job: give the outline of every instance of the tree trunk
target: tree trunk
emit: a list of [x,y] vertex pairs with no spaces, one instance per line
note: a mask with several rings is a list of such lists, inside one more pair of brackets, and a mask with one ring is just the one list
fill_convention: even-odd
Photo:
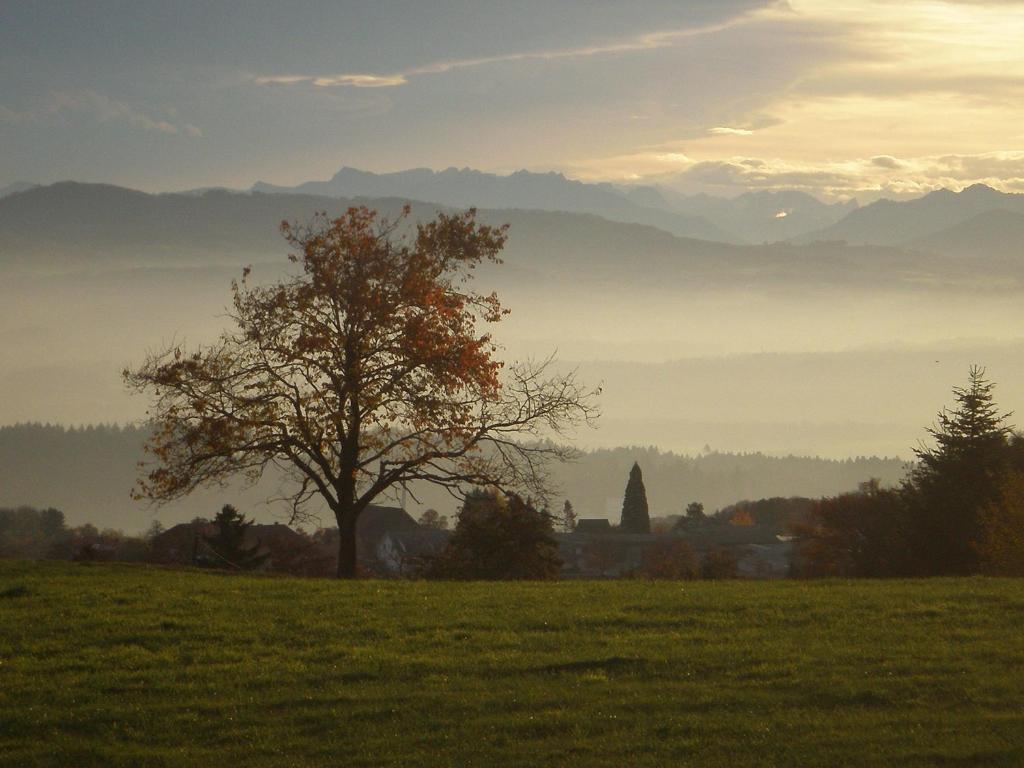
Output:
[[357,548],[356,525],[356,515],[352,509],[345,512],[340,512],[336,515],[338,524],[339,536],[339,544],[337,568],[337,579],[355,579],[357,574],[356,561]]

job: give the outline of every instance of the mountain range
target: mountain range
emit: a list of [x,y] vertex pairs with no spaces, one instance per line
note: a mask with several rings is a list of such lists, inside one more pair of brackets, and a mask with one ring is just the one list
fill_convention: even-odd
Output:
[[286,188],[258,181],[252,188],[252,192],[313,195],[340,198],[399,198],[461,208],[470,207],[504,209],[551,210],[598,215],[610,220],[652,225],[675,235],[724,242],[735,242],[735,235],[700,216],[669,210],[667,205],[656,207],[637,204],[610,184],[589,184],[569,179],[558,173],[533,173],[521,171],[506,176],[484,173],[476,170],[450,168],[445,170],[415,169],[393,173],[377,174],[344,167],[328,181],[312,181]]
[[31,189],[40,185],[28,182],[19,181],[5,186],[0,187],[0,198],[1,198]]
[[[749,246],[678,237],[653,226],[608,220],[591,214],[539,210],[483,209],[478,216],[483,223],[511,225],[502,278],[537,283],[551,280],[568,285],[625,285],[666,290],[705,285],[871,285],[882,279],[904,285],[1020,279],[1018,264],[1003,265],[978,273],[977,264],[909,249],[829,243]],[[99,266],[169,266],[226,264],[276,259],[288,251],[276,228],[281,220],[307,220],[316,210],[338,215],[351,205],[366,204],[389,216],[398,215],[403,198],[338,198],[297,193],[233,192],[218,189],[194,194],[150,194],[114,186],[64,182],[20,192],[0,199],[0,264],[63,270]],[[441,206],[427,203],[414,205],[413,218],[433,218]]]
[[1024,230],[1024,195],[1004,193],[980,183],[955,192],[943,188],[907,202],[883,199],[859,208],[855,200],[828,204],[804,192],[790,190],[749,192],[730,198],[700,194],[687,196],[666,186],[595,184],[568,179],[561,174],[521,171],[505,176],[468,169],[418,169],[380,174],[344,167],[328,181],[310,181],[289,188],[258,181],[251,191],[282,194],[305,194],[339,198],[392,197],[459,207],[560,211],[593,214],[614,221],[647,224],[682,237],[735,244],[834,241],[857,245],[878,245],[917,249],[958,257],[978,255],[1020,257],[1020,236]]
[[[249,227],[230,233],[225,208],[235,208],[229,219],[259,210],[303,213],[315,198],[322,200],[379,200],[412,201],[446,207],[590,214],[614,222],[647,225],[679,237],[728,244],[812,243],[829,242],[914,249],[958,258],[982,255],[1004,259],[1020,257],[1024,225],[1024,194],[1004,193],[979,183],[958,192],[942,189],[905,202],[882,199],[860,208],[854,201],[827,204],[803,192],[790,190],[748,192],[732,198],[682,194],[666,186],[584,183],[557,173],[516,172],[505,176],[465,168],[436,171],[424,168],[380,174],[344,167],[327,181],[310,181],[290,187],[258,182],[249,190],[210,188],[156,196],[105,185],[86,185],[95,193],[122,195],[124,236],[130,237],[137,213],[145,215],[157,202],[188,218],[187,226],[166,226],[158,239],[169,247],[188,249],[198,236],[219,248],[251,248],[267,235]],[[19,205],[36,205],[40,198],[19,199],[23,193],[39,190],[40,185],[20,181],[0,189],[8,221],[0,223],[0,248],[14,245],[8,238],[18,229]],[[74,182],[50,185],[51,195],[74,197]],[[59,231],[27,232],[33,243],[60,239]],[[65,229],[83,224],[51,219],[50,228]],[[204,205],[191,208],[187,198],[200,198]],[[288,204],[280,200],[285,194],[301,198]],[[51,202],[74,214],[59,201],[51,196]]]
[[311,194],[341,198],[364,197],[395,197],[457,207],[542,210],[591,213],[613,221],[647,224],[679,236],[735,244],[791,242],[799,244],[828,241],[918,249],[958,257],[980,254],[1002,257],[1021,256],[1020,235],[1024,228],[1024,219],[1002,213],[1024,214],[1024,194],[1003,193],[981,183],[956,192],[944,188],[908,201],[880,200],[860,208],[854,200],[828,204],[804,192],[790,190],[748,192],[731,198],[682,194],[666,186],[594,184],[571,180],[558,173],[531,173],[523,170],[503,177],[470,169],[420,169],[380,174],[344,167],[328,181],[309,181],[290,188],[258,182],[251,190],[284,194]]
[[801,191],[769,191],[746,193],[732,199],[701,195],[687,196],[666,188],[646,185],[627,186],[571,180],[558,173],[532,173],[524,170],[503,176],[470,169],[451,168],[437,172],[426,168],[380,174],[344,167],[328,181],[311,181],[287,188],[258,181],[251,189],[256,192],[318,195],[343,198],[360,197],[396,197],[462,208],[475,206],[483,208],[545,210],[596,214],[608,220],[648,224],[679,236],[738,244],[780,241],[833,224],[856,207],[856,202],[827,204]]
[[808,243],[816,241],[844,241],[851,244],[869,244],[919,248],[955,256],[996,255],[1022,255],[1019,236],[1023,232],[1024,194],[1005,193],[982,184],[974,184],[957,193],[943,188],[916,199],[904,201],[880,200],[851,212],[841,220],[827,227],[795,238],[796,242]]

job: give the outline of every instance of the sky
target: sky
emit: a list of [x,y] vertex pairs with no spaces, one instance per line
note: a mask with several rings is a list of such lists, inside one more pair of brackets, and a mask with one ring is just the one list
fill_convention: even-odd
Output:
[[217,185],[246,188],[258,179],[285,185],[329,177],[343,165],[376,171],[457,166],[496,172],[556,170],[578,179],[661,184],[686,192],[734,195],[750,189],[802,189],[825,199],[912,197],[943,186],[958,189],[978,181],[1006,191],[1024,191],[1024,1],[726,0],[621,3],[604,0],[493,1],[413,0],[369,2],[157,2],[150,0],[55,2],[0,3],[0,186],[22,180],[45,183],[66,179],[113,183],[157,192]]

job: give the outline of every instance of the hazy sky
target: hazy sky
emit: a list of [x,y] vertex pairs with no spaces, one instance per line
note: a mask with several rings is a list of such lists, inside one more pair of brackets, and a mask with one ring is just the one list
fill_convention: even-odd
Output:
[[259,178],[281,184],[328,177],[343,164],[377,171],[456,165],[499,171],[556,169],[579,179],[660,180],[684,190],[731,194],[755,187],[801,188],[826,196],[914,195],[939,186],[960,187],[979,180],[1008,191],[1024,191],[1024,2],[935,2],[848,0],[617,2],[591,0],[530,2],[405,0],[401,2],[156,2],[152,0],[62,2],[0,2],[0,185],[19,180],[47,182],[70,178],[161,190],[213,185],[247,186]]

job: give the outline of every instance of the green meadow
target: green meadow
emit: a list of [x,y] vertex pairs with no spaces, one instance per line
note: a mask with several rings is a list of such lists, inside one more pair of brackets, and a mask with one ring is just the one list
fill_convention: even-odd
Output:
[[1024,766],[1024,581],[979,578],[906,581],[445,583],[364,581],[352,583],[168,570],[136,565],[0,562],[0,766],[933,766]]

